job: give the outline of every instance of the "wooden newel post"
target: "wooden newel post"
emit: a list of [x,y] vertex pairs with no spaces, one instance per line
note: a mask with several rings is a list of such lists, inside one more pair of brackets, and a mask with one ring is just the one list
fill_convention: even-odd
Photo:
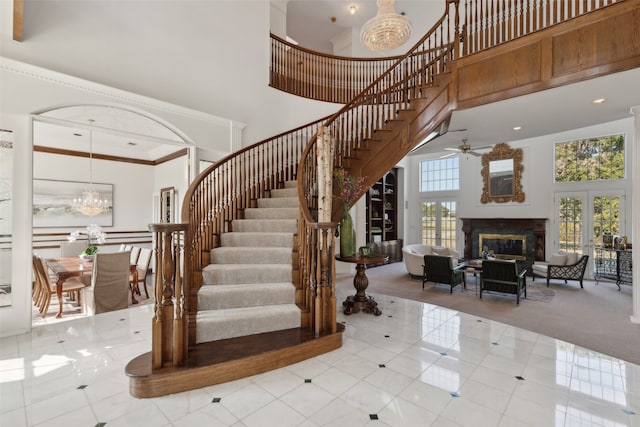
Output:
[[188,224],[164,224],[150,224],[149,229],[154,233],[155,269],[154,294],[155,300],[152,330],[152,369],[160,369],[166,366],[177,366],[185,362],[187,348],[184,319],[183,315],[185,299],[184,277],[184,258],[182,254],[182,247]]

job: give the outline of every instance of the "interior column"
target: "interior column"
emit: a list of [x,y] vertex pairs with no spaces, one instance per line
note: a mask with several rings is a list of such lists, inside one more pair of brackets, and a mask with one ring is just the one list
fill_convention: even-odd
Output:
[[640,245],[640,215],[640,171],[640,148],[638,144],[640,144],[640,106],[631,107],[631,112],[634,116],[635,133],[634,135],[633,144],[627,144],[627,147],[633,146],[631,174],[633,174],[632,179],[632,210],[633,214],[632,225],[632,241],[637,247],[632,248],[632,261],[634,266],[632,276],[632,297],[633,313],[630,317],[631,322],[636,323],[640,323],[640,267]]

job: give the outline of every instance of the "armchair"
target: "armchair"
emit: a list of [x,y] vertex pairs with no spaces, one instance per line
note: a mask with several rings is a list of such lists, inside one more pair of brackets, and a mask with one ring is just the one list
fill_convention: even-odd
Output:
[[451,257],[439,255],[424,255],[422,286],[423,290],[425,282],[429,281],[435,283],[450,285],[450,293],[452,293],[454,287],[462,283],[464,288],[466,288],[466,284],[464,271],[462,269],[464,265],[454,267]]
[[517,263],[512,261],[498,260],[483,260],[482,265],[482,270],[480,274],[480,280],[481,284],[480,291],[480,300],[484,291],[492,291],[504,293],[515,294],[517,306],[519,304],[520,296],[523,292],[526,299],[526,268],[519,272]]
[[547,287],[549,287],[550,279],[555,279],[564,280],[565,284],[570,280],[574,280],[579,282],[581,288],[583,288],[583,280],[587,265],[589,256],[584,254],[576,261],[568,256],[572,255],[577,258],[576,254],[554,254],[549,262],[537,262],[532,265],[533,281],[537,277],[546,277]]

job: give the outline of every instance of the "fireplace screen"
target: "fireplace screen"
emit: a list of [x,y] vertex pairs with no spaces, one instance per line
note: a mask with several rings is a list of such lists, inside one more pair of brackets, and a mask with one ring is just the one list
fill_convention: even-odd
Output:
[[478,253],[481,254],[485,245],[487,250],[491,251],[498,259],[507,259],[526,260],[526,235],[498,234],[479,234],[479,249]]

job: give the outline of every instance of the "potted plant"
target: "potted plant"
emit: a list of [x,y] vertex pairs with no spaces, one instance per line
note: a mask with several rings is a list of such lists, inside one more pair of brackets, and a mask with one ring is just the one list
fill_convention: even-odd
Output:
[[86,234],[88,242],[87,248],[79,255],[83,262],[92,262],[94,257],[99,251],[97,244],[103,244],[106,240],[106,234],[102,231],[101,227],[95,224],[91,224],[86,227],[86,231],[82,231],[76,230],[69,235],[67,239],[71,242],[75,241],[79,238],[81,234]]
[[349,210],[351,206],[365,191],[364,185],[365,177],[355,177],[348,174],[348,171],[342,168],[336,168],[334,174],[338,189],[338,193],[335,197],[341,200],[344,207],[339,229],[340,237],[340,255],[346,257],[355,255],[355,249],[356,241],[355,230]]

